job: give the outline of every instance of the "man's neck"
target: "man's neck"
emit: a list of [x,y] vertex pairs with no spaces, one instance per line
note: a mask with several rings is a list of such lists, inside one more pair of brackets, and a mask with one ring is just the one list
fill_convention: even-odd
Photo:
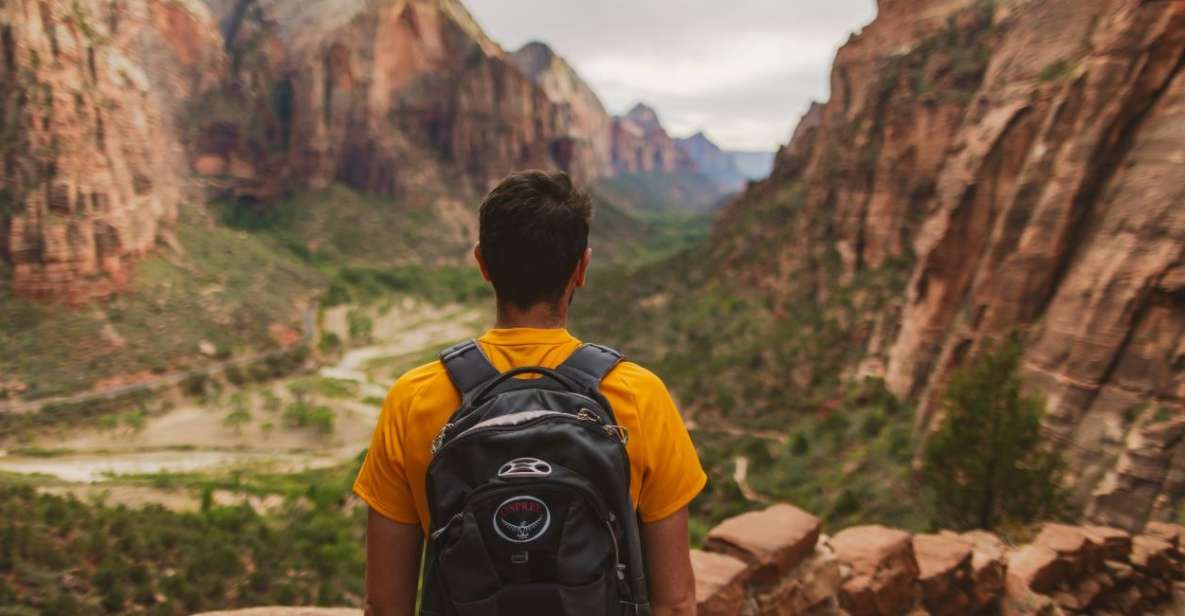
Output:
[[498,304],[495,328],[500,329],[526,328],[545,329],[562,329],[566,327],[567,317],[566,303],[562,302],[555,304],[544,302],[525,309],[503,304]]

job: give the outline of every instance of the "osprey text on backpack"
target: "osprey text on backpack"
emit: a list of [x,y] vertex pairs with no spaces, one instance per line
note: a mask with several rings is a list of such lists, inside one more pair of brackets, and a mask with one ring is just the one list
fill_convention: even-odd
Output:
[[420,614],[438,616],[506,616],[528,614],[567,616],[632,616],[649,614],[646,580],[636,515],[630,497],[630,467],[625,447],[628,432],[617,424],[609,404],[599,390],[602,379],[621,361],[621,354],[602,346],[585,344],[557,368],[523,367],[500,374],[473,340],[442,352],[441,358],[463,401],[436,438],[426,480],[431,525]]

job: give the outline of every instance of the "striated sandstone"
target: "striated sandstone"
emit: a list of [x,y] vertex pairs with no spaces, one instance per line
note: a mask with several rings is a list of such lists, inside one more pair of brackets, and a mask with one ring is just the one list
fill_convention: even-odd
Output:
[[187,166],[175,130],[173,113],[179,100],[216,78],[221,59],[216,27],[204,5],[162,0],[133,0],[116,4],[86,0],[71,3],[16,1],[0,4],[0,31],[3,41],[0,81],[6,84],[0,99],[0,231],[0,256],[11,264],[11,289],[20,296],[78,303],[105,297],[124,286],[136,261],[169,237],[183,193],[182,170]]
[[558,105],[561,113],[561,125],[571,139],[574,151],[570,168],[581,177],[590,179],[610,175],[615,172],[612,159],[613,141],[613,120],[594,91],[564,58],[555,53],[548,45],[532,41],[510,55],[510,61],[533,82],[543,89],[551,101]]
[[[1185,3],[1130,0],[1009,2],[938,0],[884,0],[875,21],[841,47],[832,68],[830,101],[811,109],[777,159],[771,179],[753,186],[723,216],[716,235],[726,239],[747,208],[776,202],[790,191],[801,191],[800,223],[784,229],[781,254],[742,276],[775,291],[807,284],[817,296],[836,292],[860,274],[893,273],[909,280],[899,294],[847,326],[864,352],[850,374],[883,377],[894,394],[919,402],[917,430],[922,435],[937,425],[940,398],[950,373],[1006,335],[1026,334],[1023,379],[1046,403],[1048,437],[1070,457],[1075,495],[1093,522],[1134,531],[1148,518],[1169,520],[1185,501],[1185,363],[1185,313],[1179,307],[1185,288],[1185,178],[1178,172],[1185,161]],[[823,254],[837,261],[836,272],[815,273],[811,261]]]

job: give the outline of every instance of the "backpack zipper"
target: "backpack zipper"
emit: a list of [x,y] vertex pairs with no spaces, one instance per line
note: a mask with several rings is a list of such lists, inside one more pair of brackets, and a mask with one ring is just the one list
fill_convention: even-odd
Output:
[[444,424],[432,442],[431,453],[434,457],[445,448],[458,440],[475,432],[501,428],[514,429],[529,427],[549,418],[575,420],[582,423],[599,425],[606,436],[620,440],[624,446],[628,440],[628,430],[623,426],[605,424],[594,412],[586,408],[582,408],[575,414],[544,410],[521,411],[484,420],[466,429],[446,443],[447,434],[455,429],[457,424],[452,422]]

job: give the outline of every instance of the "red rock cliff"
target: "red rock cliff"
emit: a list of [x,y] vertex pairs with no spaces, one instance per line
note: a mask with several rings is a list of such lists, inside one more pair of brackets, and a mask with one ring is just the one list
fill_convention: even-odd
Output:
[[513,65],[502,49],[486,37],[461,5],[451,0],[385,0],[378,2],[323,0],[295,3],[270,0],[218,4],[234,69],[225,87],[211,98],[225,106],[226,114],[206,122],[193,141],[203,173],[212,177],[231,175],[237,191],[268,199],[292,184],[319,187],[338,181],[362,190],[397,195],[414,188],[434,187],[446,191],[480,191],[516,168],[553,166],[574,169],[578,145],[566,129],[564,111]]
[[835,253],[840,267],[826,286],[841,287],[859,273],[904,265],[910,281],[901,297],[856,329],[868,351],[859,371],[884,377],[893,392],[920,401],[919,430],[933,428],[938,398],[950,372],[1000,336],[1022,333],[1028,343],[1024,369],[1028,383],[1048,401],[1048,435],[1072,455],[1081,499],[1094,519],[1134,529],[1148,515],[1165,518],[1185,498],[1185,309],[1185,177],[1180,173],[1185,157],[1185,3],[1175,2],[1046,0],[1041,1],[882,0],[878,19],[839,50],[832,74],[832,100],[808,113],[791,144],[780,152],[772,180],[753,188],[722,223],[724,234],[738,211],[791,185],[803,188],[803,217],[817,222],[785,238],[783,284],[793,284],[795,264],[820,251]]
[[15,0],[0,5],[0,157],[0,253],[12,264],[11,287],[18,295],[80,302],[109,295],[125,281],[135,260],[156,245],[178,213],[184,156],[177,141],[171,112],[187,94],[201,87],[217,63],[217,35],[207,9],[201,4],[147,0],[112,3],[84,0],[70,3]]

